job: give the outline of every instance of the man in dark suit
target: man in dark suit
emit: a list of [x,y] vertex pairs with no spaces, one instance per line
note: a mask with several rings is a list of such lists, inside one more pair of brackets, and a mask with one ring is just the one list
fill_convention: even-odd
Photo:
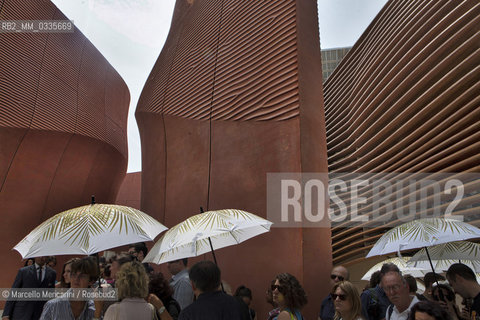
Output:
[[[37,257],[33,265],[24,267],[19,270],[12,286],[13,289],[18,288],[55,288],[56,271],[46,265],[47,257]],[[2,316],[2,320],[10,319],[11,320],[35,320],[39,319],[44,305],[46,301],[16,301],[8,300],[5,305],[4,311]]]
[[[236,299],[220,290],[221,278],[221,273],[217,265],[210,261],[200,261],[193,266],[189,272],[189,276],[193,290],[198,299],[180,311],[179,320],[243,320],[250,319],[248,308],[244,303],[243,307]],[[158,312],[162,313],[164,308],[160,308]]]

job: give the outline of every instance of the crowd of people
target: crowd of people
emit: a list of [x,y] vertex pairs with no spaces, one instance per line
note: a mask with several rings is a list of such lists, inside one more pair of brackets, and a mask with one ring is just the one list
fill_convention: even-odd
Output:
[[[212,261],[200,261],[189,268],[187,259],[168,262],[167,268],[171,277],[167,278],[161,272],[155,272],[151,266],[142,262],[147,253],[145,243],[131,244],[128,252],[117,254],[109,259],[93,257],[74,258],[65,262],[58,283],[54,269],[57,260],[50,257],[41,257],[27,260],[24,267],[19,270],[12,288],[62,288],[66,290],[89,288],[100,290],[111,287],[116,289],[117,295],[116,300],[89,299],[77,300],[67,295],[46,301],[6,301],[2,319],[60,319],[65,320],[76,319],[83,320],[100,319],[111,320],[122,319],[201,320],[205,319],[254,320],[260,319],[277,320],[303,320],[302,309],[308,302],[306,293],[297,279],[289,273],[278,274],[267,289],[266,301],[272,305],[271,311],[263,316],[251,308],[252,291],[244,285],[238,287],[232,295],[225,292],[226,283],[222,283],[220,269]],[[473,272],[468,266],[458,263],[452,265],[446,273],[446,277],[432,272],[424,276],[425,292],[417,293],[416,279],[408,275],[403,275],[395,264],[388,263],[372,275],[369,285],[360,294],[355,285],[349,281],[349,271],[343,266],[335,266],[331,272],[331,291],[320,303],[319,320],[439,320],[461,320],[480,319],[480,287]],[[463,299],[463,306],[459,308],[456,293]]]
[[[372,274],[369,284],[360,295],[357,289],[349,280],[349,272],[344,266],[333,267],[331,274],[332,286],[332,292],[323,300],[319,316],[319,320],[453,320],[475,320],[480,319],[480,286],[472,269],[461,263],[452,264],[446,273],[446,278],[439,274],[431,272],[424,275],[425,292],[421,294],[417,292],[417,283],[415,278],[409,275],[404,275],[394,263],[385,263],[380,270]],[[463,299],[461,312],[457,304],[456,293]]]

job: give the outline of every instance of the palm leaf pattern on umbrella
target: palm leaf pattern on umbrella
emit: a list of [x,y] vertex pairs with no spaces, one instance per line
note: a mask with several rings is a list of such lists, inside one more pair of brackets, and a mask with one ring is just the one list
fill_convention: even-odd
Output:
[[405,250],[419,248],[455,241],[464,240],[472,238],[480,237],[480,229],[477,228],[467,223],[452,219],[438,218],[425,218],[411,221],[396,227],[386,232],[375,244],[368,254],[367,257]]
[[425,273],[429,270],[425,268],[419,268],[412,266],[408,264],[410,257],[392,257],[377,263],[373,266],[362,276],[361,280],[370,280],[371,275],[376,271],[380,271],[384,263],[391,263],[395,264],[399,268],[401,272],[405,274],[409,274],[415,277],[423,277]]
[[[429,249],[429,253],[432,260],[448,259],[455,260],[480,260],[480,246],[479,244],[467,241],[455,241],[457,242],[452,242],[434,246]],[[411,260],[413,261],[428,260],[425,253],[425,249],[421,249]],[[423,259],[414,257],[418,255],[420,257],[425,256]]]
[[[149,253],[147,261],[157,263],[171,261],[173,256],[177,259],[194,256],[210,251],[210,244],[208,238],[211,237],[215,249],[239,243],[253,236],[266,232],[270,229],[271,222],[250,213],[241,210],[233,209],[225,209],[223,210],[211,211],[195,215],[171,228],[158,241]],[[151,256],[155,253],[155,257]]]
[[143,229],[139,226],[145,223],[154,225],[159,223],[156,220],[138,210],[132,208],[116,205],[93,204],[77,208],[71,209],[58,214],[50,218],[41,224],[36,228],[27,236],[20,243],[27,241],[33,243],[40,241],[47,241],[55,238],[64,239],[65,243],[70,245],[79,247],[85,250],[89,247],[91,237],[106,232],[112,232],[115,236],[114,230],[117,234],[133,232],[140,235],[147,236]]
[[[437,245],[429,248],[428,251],[432,261],[433,265],[436,270],[447,270],[451,264],[460,262],[467,265],[475,271],[480,271],[480,246],[479,244],[466,241],[459,241]],[[412,257],[408,263],[408,265],[415,267],[424,267],[428,265],[428,257],[425,249],[421,249]]]
[[389,242],[399,240],[413,240],[430,241],[436,238],[439,232],[445,232],[449,231],[453,233],[459,233],[460,231],[470,233],[470,230],[464,226],[457,223],[457,220],[426,218],[427,219],[422,219],[411,221],[391,230],[384,235],[384,241]]

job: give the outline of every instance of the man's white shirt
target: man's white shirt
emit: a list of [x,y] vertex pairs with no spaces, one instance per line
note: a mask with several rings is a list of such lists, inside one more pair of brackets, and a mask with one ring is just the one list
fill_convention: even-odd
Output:
[[386,320],[408,320],[411,308],[420,300],[415,296],[413,296],[413,298],[408,308],[402,312],[400,313],[396,306],[394,304],[393,307],[393,311],[389,317],[389,311],[392,307],[392,305],[390,305],[387,309],[386,316]]

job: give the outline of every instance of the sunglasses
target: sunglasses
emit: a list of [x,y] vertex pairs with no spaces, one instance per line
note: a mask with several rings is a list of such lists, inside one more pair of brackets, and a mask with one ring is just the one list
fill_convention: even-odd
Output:
[[345,301],[347,299],[347,295],[343,294],[337,294],[339,295],[332,293],[331,296],[333,301],[334,301],[338,298],[337,297],[342,301]]
[[274,289],[278,289],[279,292],[283,293],[285,292],[285,288],[279,285],[271,285],[271,288],[272,292],[276,290]]
[[330,277],[333,281],[334,280],[337,278],[341,281],[344,281],[344,277],[343,276],[331,274]]

